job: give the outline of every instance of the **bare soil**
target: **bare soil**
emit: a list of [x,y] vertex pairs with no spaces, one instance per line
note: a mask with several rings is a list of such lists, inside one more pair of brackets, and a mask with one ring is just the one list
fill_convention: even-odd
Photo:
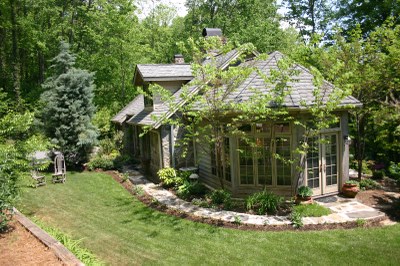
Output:
[[165,213],[171,215],[196,222],[200,222],[219,227],[231,228],[243,230],[268,231],[285,231],[289,230],[304,231],[327,230],[336,229],[349,229],[357,227],[373,227],[382,226],[384,218],[380,218],[369,220],[364,223],[360,224],[356,222],[349,222],[333,224],[327,224],[305,225],[299,228],[296,228],[291,225],[282,225],[278,226],[274,225],[260,225],[238,224],[231,222],[226,222],[221,220],[217,220],[209,218],[201,218],[187,213],[172,209],[170,209],[165,205],[153,200],[151,196],[145,193],[137,193],[133,184],[128,181],[124,181],[118,173],[113,171],[105,171],[110,175],[128,191],[144,204],[151,208]]
[[49,248],[42,243],[18,222],[13,219],[9,224],[8,229],[4,232],[0,233],[0,265],[64,265]]
[[356,199],[362,203],[369,206],[373,207],[385,213],[391,220],[396,222],[400,222],[400,188],[396,183],[386,179],[386,180],[379,181],[382,187],[381,189],[377,189],[362,191],[357,194]]

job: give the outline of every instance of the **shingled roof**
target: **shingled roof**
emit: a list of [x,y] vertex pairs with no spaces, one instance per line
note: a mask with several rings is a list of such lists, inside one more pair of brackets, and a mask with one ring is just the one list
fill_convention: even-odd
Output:
[[[136,66],[135,77],[135,83],[140,83],[140,81],[144,81],[148,82],[155,81],[173,81],[177,80],[188,81],[192,80],[193,78],[192,72],[190,64],[139,64]],[[140,76],[137,75],[140,74]]]
[[[284,100],[283,105],[286,107],[293,109],[305,109],[315,104],[315,100],[314,91],[316,88],[314,84],[314,77],[308,69],[300,65],[296,64],[294,68],[298,73],[290,78],[293,81],[287,82],[289,93]],[[237,89],[228,95],[227,101],[241,102],[248,101],[256,93],[266,94],[271,93],[272,85],[270,84],[266,84],[263,78],[258,73],[253,72]],[[279,52],[275,51],[269,55],[268,59],[255,61],[255,65],[264,75],[269,76],[272,70],[278,71],[278,61],[282,59],[285,56]],[[327,102],[334,88],[332,84],[326,81],[323,81],[321,92],[322,101]],[[351,96],[348,96],[341,100],[339,106],[347,106],[351,105],[358,106],[362,104],[357,99]]]
[[[292,109],[303,110],[314,104],[315,99],[313,92],[315,89],[314,82],[314,78],[310,71],[301,65],[295,65],[294,68],[298,71],[297,75],[292,77],[292,81],[288,83],[290,90],[290,94],[284,99],[284,106]],[[126,122],[130,124],[146,125],[158,128],[162,122],[162,118],[170,118],[178,108],[174,110],[170,110],[167,105],[162,105],[153,110],[146,110],[143,105],[134,106],[139,100],[139,96],[112,119],[115,122],[125,121],[126,117],[133,116]],[[228,95],[227,101],[241,102],[249,100],[256,93],[270,93],[272,84],[266,84],[263,78],[258,73],[253,72],[237,89]],[[143,79],[148,78],[172,78],[173,73],[179,73],[172,70],[167,70],[169,66],[173,66],[173,69],[176,65],[138,65],[138,69],[144,71],[140,74],[144,74]],[[279,70],[278,66],[278,62],[284,55],[279,52],[274,52],[269,55],[268,60],[254,60],[255,66],[263,73],[268,76],[272,70]],[[184,91],[189,94],[195,94],[199,90],[199,86],[189,85],[193,82],[188,82],[189,87],[179,89],[173,96],[175,106],[182,106],[186,101],[180,96]],[[219,67],[223,68],[238,56],[238,52],[234,50],[229,53],[216,58],[216,62]],[[331,83],[324,80],[321,91],[323,101],[327,101],[334,87]],[[361,104],[357,99],[351,96],[346,96],[338,105],[346,108],[349,106],[360,106]],[[205,63],[212,62],[206,60]],[[180,66],[190,66],[188,65],[179,65]],[[151,73],[153,71],[158,73]]]

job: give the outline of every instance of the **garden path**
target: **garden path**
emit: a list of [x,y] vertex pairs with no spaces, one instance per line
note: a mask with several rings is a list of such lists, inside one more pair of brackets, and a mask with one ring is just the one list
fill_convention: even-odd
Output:
[[[233,222],[239,218],[242,223],[252,225],[288,225],[292,223],[288,216],[263,215],[255,215],[230,211],[209,209],[196,206],[177,197],[169,191],[164,189],[160,186],[149,181],[138,171],[134,170],[129,170],[129,180],[135,185],[142,188],[148,194],[154,198],[160,203],[165,205],[169,208],[184,212],[202,218],[209,218],[219,220],[226,222]],[[358,219],[362,219],[367,220],[386,217],[384,213],[374,208],[365,205],[359,202],[355,199],[344,198],[338,196],[334,196],[318,200],[316,202],[330,209],[332,213],[328,215],[320,217],[303,217],[303,225],[341,223],[356,221]]]

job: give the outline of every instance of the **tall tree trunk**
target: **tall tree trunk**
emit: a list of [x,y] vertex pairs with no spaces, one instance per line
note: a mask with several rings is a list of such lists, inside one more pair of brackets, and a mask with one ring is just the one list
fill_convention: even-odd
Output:
[[39,48],[38,51],[37,55],[38,59],[38,84],[40,84],[44,82],[44,78],[45,64],[45,59],[43,53]]
[[11,26],[12,36],[12,67],[13,71],[12,75],[13,77],[13,86],[15,94],[17,105],[17,107],[20,107],[21,101],[20,79],[20,70],[19,57],[18,36],[17,26],[16,15],[17,11],[16,7],[15,0],[9,0],[10,6],[11,18],[11,22],[12,28]]

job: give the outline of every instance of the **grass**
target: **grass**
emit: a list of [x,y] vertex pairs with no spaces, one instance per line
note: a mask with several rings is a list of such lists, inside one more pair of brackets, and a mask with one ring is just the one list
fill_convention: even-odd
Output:
[[320,217],[326,215],[328,215],[332,212],[327,208],[325,207],[315,203],[311,204],[307,204],[297,205],[293,206],[293,210],[300,214],[301,216],[306,217]]
[[97,257],[85,248],[80,245],[81,240],[77,240],[73,239],[68,235],[67,235],[56,228],[53,228],[45,224],[41,221],[35,218],[34,222],[45,231],[56,239],[69,250],[81,261],[86,265],[102,265],[103,263],[96,258]]
[[21,201],[18,207],[24,214],[39,219],[46,224],[69,235],[74,239],[83,239],[80,244],[92,252],[101,260],[110,265],[162,264],[167,265],[219,265],[223,264],[238,265],[273,265],[277,264],[294,265],[302,264],[335,265],[347,264],[352,265],[372,264],[377,265],[396,265],[400,256],[400,225],[373,229],[359,228],[348,230],[315,231],[303,232],[272,232],[244,231],[215,227],[200,223],[196,223],[170,216],[148,208],[133,197],[108,175],[100,173],[68,173],[66,184],[48,184],[42,187],[24,189]]

